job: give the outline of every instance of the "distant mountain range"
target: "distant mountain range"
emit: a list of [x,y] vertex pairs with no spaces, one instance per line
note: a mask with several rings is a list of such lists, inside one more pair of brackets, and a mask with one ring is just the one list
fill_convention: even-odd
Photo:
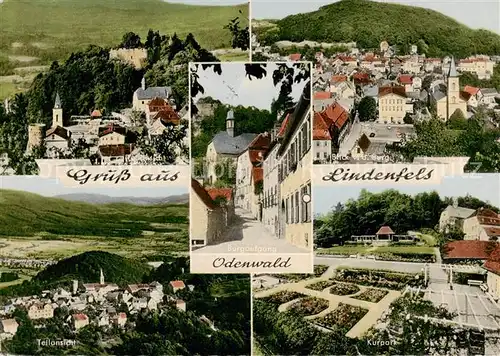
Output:
[[64,199],[64,200],[90,203],[95,204],[100,204],[123,203],[138,205],[153,205],[170,203],[168,204],[185,204],[189,202],[189,194],[176,195],[164,197],[116,197],[100,194],[75,193],[73,194],[66,194],[54,196],[54,198]]

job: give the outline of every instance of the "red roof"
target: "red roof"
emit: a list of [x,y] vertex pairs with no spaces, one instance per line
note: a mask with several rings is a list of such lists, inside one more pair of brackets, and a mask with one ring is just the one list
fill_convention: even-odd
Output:
[[299,53],[293,53],[295,54],[290,54],[289,59],[292,61],[300,61],[301,57],[301,54]]
[[205,190],[207,191],[207,192],[211,198],[211,199],[215,200],[217,197],[222,196],[228,201],[231,201],[232,199],[233,190],[230,188],[209,188]]
[[333,77],[332,75],[331,81],[332,83],[336,82],[340,82],[347,81],[347,76],[343,75],[334,75]]
[[287,127],[289,120],[291,114],[289,112],[285,118],[282,123],[280,129],[278,133],[278,137],[279,137],[283,136],[286,132]]
[[100,117],[102,116],[101,111],[96,109],[97,110],[95,110],[91,113],[91,117]]
[[173,288],[178,288],[182,289],[185,288],[185,285],[183,281],[175,280],[177,281],[171,281],[170,284]]
[[331,136],[329,131],[329,127],[320,113],[316,113],[314,114],[313,123],[313,140],[331,140]]
[[88,319],[87,315],[79,313],[80,314],[74,314],[73,317],[75,320],[86,320]]
[[99,151],[102,156],[109,157],[125,156],[131,154],[133,148],[132,145],[126,144],[122,144],[120,145],[107,145],[99,146]]
[[410,75],[400,75],[399,78],[398,77],[400,83],[405,85],[408,84],[412,84],[412,76]]
[[270,135],[266,132],[258,135],[254,139],[249,145],[248,148],[251,149],[255,149],[266,150],[269,148],[271,141]]
[[265,153],[267,151],[263,150],[250,150],[248,151],[249,155],[249,158],[252,164],[255,165],[260,164],[263,162]]
[[488,270],[499,275],[500,275],[500,246],[498,243],[497,246],[495,250],[491,253],[488,260],[485,264],[484,267]]
[[456,241],[453,241],[446,244],[444,250],[445,254],[444,258],[459,258],[484,259],[484,260],[488,259],[488,253],[486,252],[486,248],[489,242],[488,241],[468,240],[460,240]]
[[263,168],[259,167],[253,167],[252,170],[252,180],[253,178],[254,185],[259,182],[262,181],[263,181]]
[[194,192],[195,192],[209,210],[214,210],[218,208],[209,194],[205,189],[197,180],[193,179],[191,179],[191,187]]
[[479,92],[480,88],[469,86],[468,85],[464,87],[464,92],[466,92],[470,94],[471,96],[475,95]]
[[157,97],[156,97],[149,102],[148,106],[151,107],[156,107],[169,106],[169,104],[164,99]]
[[343,61],[344,62],[349,62],[356,61],[355,58],[348,56],[343,55],[339,55],[338,57],[337,55],[337,59],[339,59]]
[[500,227],[485,227],[484,229],[486,233],[489,237],[495,237],[493,236],[500,237]]
[[347,121],[349,117],[347,112],[341,105],[337,103],[333,103],[332,105],[328,105],[322,112],[319,112],[326,124],[329,129],[333,125],[337,126],[340,130],[344,126]]
[[353,79],[355,83],[360,84],[370,83],[371,82],[369,74],[364,72],[357,72],[353,74]]
[[376,234],[377,235],[386,235],[395,234],[393,230],[388,226],[382,226]]
[[406,98],[406,92],[404,87],[400,86],[385,86],[379,88],[379,97],[385,96],[386,95],[393,94]]
[[169,106],[167,107],[169,108],[163,109],[161,110],[156,113],[152,120],[153,122],[157,120],[158,119],[160,119],[164,124],[171,123],[175,125],[179,125],[180,121],[180,119],[177,113]]
[[315,92],[314,95],[314,100],[321,100],[328,99],[332,97],[332,93],[331,92],[323,91],[321,92]]

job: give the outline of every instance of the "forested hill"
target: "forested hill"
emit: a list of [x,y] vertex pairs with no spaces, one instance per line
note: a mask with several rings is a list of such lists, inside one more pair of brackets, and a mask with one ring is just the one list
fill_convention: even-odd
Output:
[[272,31],[274,41],[287,40],[299,42],[305,40],[332,42],[343,42],[356,41],[359,48],[378,48],[381,41],[387,40],[391,45],[399,45],[399,52],[407,52],[411,43],[419,46],[419,53],[425,53],[429,56],[442,56],[451,54],[461,57],[465,57],[475,53],[490,54],[500,54],[500,35],[486,30],[473,30],[449,17],[435,11],[418,7],[376,2],[367,0],[343,0],[323,7],[313,12],[289,16],[276,22],[279,28]]

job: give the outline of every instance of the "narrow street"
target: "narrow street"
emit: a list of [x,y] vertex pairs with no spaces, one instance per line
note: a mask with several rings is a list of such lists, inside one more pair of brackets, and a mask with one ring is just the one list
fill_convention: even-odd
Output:
[[309,253],[309,250],[295,246],[283,239],[278,239],[265,227],[263,223],[254,219],[251,213],[241,208],[235,208],[236,215],[230,227],[223,235],[219,244],[206,246],[192,252],[197,253],[276,253]]

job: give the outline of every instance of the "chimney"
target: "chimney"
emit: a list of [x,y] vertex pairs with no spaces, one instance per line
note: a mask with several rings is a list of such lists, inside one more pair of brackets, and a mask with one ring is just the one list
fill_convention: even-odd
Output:
[[458,199],[459,198],[455,197],[453,199],[453,206],[454,208],[458,208]]
[[227,134],[231,137],[234,137],[234,114],[233,110],[229,110],[227,114],[226,123],[226,130]]
[[145,90],[146,88],[146,84],[145,77],[143,77],[141,81],[141,86],[142,90]]

